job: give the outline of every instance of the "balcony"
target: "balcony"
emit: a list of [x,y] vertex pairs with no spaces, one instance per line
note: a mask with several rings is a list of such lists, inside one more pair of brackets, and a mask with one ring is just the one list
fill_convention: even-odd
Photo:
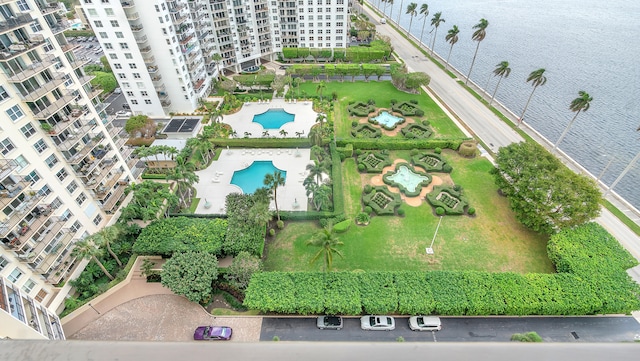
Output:
[[167,99],[168,100],[161,101],[161,106],[163,107],[167,107],[171,106],[171,101]]
[[121,4],[124,9],[131,8],[134,6],[134,1],[132,0],[128,0],[130,1],[121,1]]
[[142,54],[146,54],[150,52],[151,52],[151,47],[149,46],[146,47],[142,48],[141,47],[140,51]]
[[44,197],[36,193],[37,194],[31,195],[25,195],[22,202],[18,206],[14,208],[10,215],[0,223],[0,237],[7,237],[12,230],[21,222],[22,222],[27,214],[33,211],[36,206]]
[[13,171],[19,167],[19,165],[15,160],[11,159],[0,158],[0,181],[3,180],[9,176]]
[[162,85],[163,86],[162,82],[162,78],[161,74],[157,74],[156,76],[152,77],[152,79],[151,79],[154,84],[154,85],[156,88]]
[[194,38],[194,34],[190,34],[189,36],[185,37],[181,40],[180,39],[179,44],[184,46],[185,45]]
[[24,14],[17,16],[11,16],[11,18],[7,19],[0,20],[0,34],[3,34],[13,30],[31,23],[33,19],[30,14],[26,13],[28,14]]
[[43,15],[50,14],[61,10],[60,5],[57,1],[56,3],[49,3],[45,6],[40,6],[42,5],[38,4],[38,8],[39,8]]
[[178,13],[182,10],[187,6],[185,3],[180,3],[173,7],[169,7],[169,12],[172,13]]
[[146,65],[151,66],[155,65],[155,57],[152,55],[148,55],[143,57],[143,61],[144,61]]
[[67,43],[67,44],[60,45],[63,52],[65,52],[72,51],[80,48],[81,46],[80,44],[74,43]]
[[112,175],[104,184],[98,186],[94,193],[94,199],[103,200],[108,194],[111,189],[118,183],[120,178],[123,174],[123,172],[117,172]]
[[93,99],[103,92],[103,89],[96,87],[92,87],[87,93],[90,99]]
[[147,69],[150,74],[153,74],[157,72],[158,71],[158,67],[156,66],[148,66]]
[[119,202],[124,195],[124,191],[127,186],[123,184],[117,183],[117,186],[112,190],[109,198],[102,204],[101,208],[106,212],[111,213],[116,209]]
[[0,197],[0,208],[4,209],[8,205],[20,196],[25,190],[32,191],[27,189],[30,185],[30,182],[25,180],[21,180],[15,183],[13,183],[8,179],[1,184]]
[[55,34],[54,35],[61,33],[70,28],[70,22],[66,20],[64,20],[52,25],[50,24],[51,31]]
[[[56,244],[52,247],[49,245],[53,242],[56,242],[56,240],[50,241],[48,245],[44,249],[41,253],[41,255],[45,258],[41,261],[39,266],[35,267],[36,271],[43,273],[49,273],[53,269],[59,266],[58,259],[67,255],[63,252],[67,249],[66,248],[71,242],[73,238],[74,234],[71,230],[67,228],[63,228],[60,232],[64,234],[58,239]],[[49,249],[47,252],[47,248]]]
[[131,26],[131,30],[134,32],[139,32],[143,30],[143,26],[141,25],[133,25],[135,26]]
[[45,108],[37,112],[34,112],[34,119],[40,120],[48,118],[57,112],[62,108],[70,103],[75,100],[76,97],[70,94],[66,94],[61,97],[51,104]]
[[126,16],[127,20],[132,21],[138,20],[140,17],[138,13],[137,12],[133,13],[130,13],[132,14],[126,13]]
[[86,57],[82,57],[74,60],[70,60],[70,64],[73,69],[76,69],[81,67],[87,64],[92,60]]
[[45,42],[44,36],[39,34],[35,34],[30,36],[28,40],[24,42],[17,42],[12,44],[8,46],[8,51],[0,52],[0,60],[9,60],[13,58],[17,57],[26,52],[34,49],[44,44]]
[[83,85],[89,83],[94,77],[95,79],[95,75],[85,75],[81,77],[79,77],[79,81],[80,85]]
[[54,64],[53,57],[51,56],[46,56],[38,62],[34,62],[30,65],[26,66],[21,70],[17,72],[15,72],[13,76],[8,77],[9,82],[21,82],[30,78],[37,74],[43,70],[46,69]]
[[[62,229],[64,223],[58,216],[53,216],[51,217],[42,217],[36,218],[34,222],[29,226],[31,229],[30,233],[20,238],[20,242],[24,244],[23,239],[25,241],[30,239],[36,231],[40,231],[37,239],[32,239],[36,246],[27,254],[22,258],[30,262],[34,260],[46,247],[57,233]],[[44,229],[40,230],[41,226],[47,224]],[[22,246],[20,248],[22,251]]]

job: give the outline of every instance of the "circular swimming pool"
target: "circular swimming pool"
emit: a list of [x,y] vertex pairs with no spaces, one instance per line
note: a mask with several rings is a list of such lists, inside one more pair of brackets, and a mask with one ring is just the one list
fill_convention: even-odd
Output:
[[265,129],[279,129],[285,124],[289,122],[293,122],[295,118],[295,115],[287,112],[281,108],[273,108],[275,109],[270,109],[263,113],[254,115],[252,122],[258,123]]
[[242,190],[244,194],[252,194],[259,188],[264,187],[264,179],[266,174],[273,173],[278,170],[286,181],[286,171],[279,169],[273,165],[272,161],[255,161],[248,167],[234,172],[230,183],[239,186]]

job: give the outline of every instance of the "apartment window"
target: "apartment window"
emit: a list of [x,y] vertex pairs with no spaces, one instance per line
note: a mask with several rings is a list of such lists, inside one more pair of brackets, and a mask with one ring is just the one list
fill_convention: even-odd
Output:
[[94,26],[98,28],[102,28],[103,26],[103,25],[102,21],[97,20],[99,21],[94,21]]
[[15,105],[7,110],[6,109],[6,113],[12,121],[16,121],[24,117],[24,113],[20,107],[19,105]]
[[117,63],[115,63],[114,66],[115,69],[122,69],[122,68],[121,64]]
[[99,36],[103,39],[107,39],[108,37],[107,33],[105,32],[99,32]]
[[3,257],[1,255],[0,258],[0,271],[2,271],[9,263],[9,261]]
[[70,228],[72,231],[73,232],[78,232],[82,227],[81,223],[79,221],[75,221]]
[[137,65],[134,63],[129,63],[130,70],[131,69],[137,69]]
[[136,82],[137,88],[140,89],[144,89],[145,87],[143,82]]
[[144,102],[145,100],[145,104],[152,104],[152,101],[149,99],[145,99]]
[[79,194],[75,201],[78,205],[82,205],[86,200],[87,198],[84,192],[83,192]]
[[58,209],[61,205],[62,207],[62,202],[59,197],[57,197],[51,202],[50,207],[54,209]]
[[48,147],[42,138],[33,145],[34,149],[40,154],[45,151]]
[[140,94],[141,92],[141,96],[146,97],[148,96],[148,92],[146,91],[141,91]]
[[67,191],[71,194],[78,188],[78,183],[77,185],[76,181],[71,181],[67,187],[66,186]]
[[4,140],[0,141],[0,153],[2,153],[2,155],[6,155],[14,149],[15,149],[15,145],[13,144],[9,138],[5,138]]
[[71,218],[72,216],[73,218],[73,213],[68,209],[66,209],[62,214],[60,217],[61,221],[65,222]]
[[110,23],[112,27],[119,27],[119,24],[117,20],[111,20]]
[[10,97],[8,93],[3,86],[0,86],[0,102],[1,102],[9,98],[11,98]]
[[155,5],[156,12],[160,12],[160,9],[158,5]]
[[166,37],[167,33],[167,30],[164,28],[162,28],[162,32],[164,36],[165,35]]
[[53,168],[59,161],[57,157],[53,154],[51,155],[45,159],[45,163],[47,164],[49,168]]
[[29,181],[31,185],[33,185],[38,181],[40,180],[40,177],[38,173],[34,170],[24,177],[26,181]]
[[23,273],[18,267],[16,267],[7,278],[7,279],[13,283],[17,282],[21,277],[22,277]]
[[116,37],[117,38],[124,38],[124,36],[122,32],[117,32],[115,33]]
[[18,171],[20,171],[27,167],[29,164],[29,163],[23,155],[20,155],[14,159],[18,165]]
[[117,60],[117,54],[111,53],[109,55],[110,59],[115,60]]
[[106,15],[110,16],[114,16],[114,12],[112,8],[105,8],[105,11]]
[[125,50],[128,49],[128,44],[126,43],[121,43],[119,44],[121,48],[121,49]]
[[25,283],[22,288],[22,291],[24,291],[24,293],[29,294],[33,289],[36,285],[36,282],[31,279],[28,279]]
[[113,48],[112,44],[110,43],[104,43],[104,45],[105,49],[110,50],[114,49]]
[[31,10],[26,0],[18,0],[16,3],[20,12],[26,12]]
[[131,102],[132,104],[137,105],[138,103],[138,101],[134,99],[132,99]]
[[45,184],[38,192],[38,195],[43,197],[48,196],[52,192],[49,186]]
[[99,225],[101,222],[103,218],[102,217],[99,213],[93,220],[94,225],[99,226]]
[[122,79],[126,79],[126,74],[122,73],[116,73],[118,74],[118,78]]
[[139,79],[141,78],[140,73],[133,73],[134,80],[135,79]]
[[64,181],[68,175],[68,174],[65,168],[63,168],[58,172],[57,171],[56,176],[60,182]]
[[134,93],[131,91],[127,91],[126,94],[127,96],[132,97],[134,96]]
[[343,22],[337,22],[336,25],[336,27],[343,27],[344,23],[343,25]]
[[131,86],[129,82],[123,82],[122,85],[123,88],[130,88]]
[[131,59],[133,58],[131,53],[125,53],[125,59]]
[[95,17],[97,16],[97,12],[96,9],[90,8],[91,9],[87,9],[87,12],[90,17]]
[[162,24],[164,22],[162,17],[158,17],[160,23]]

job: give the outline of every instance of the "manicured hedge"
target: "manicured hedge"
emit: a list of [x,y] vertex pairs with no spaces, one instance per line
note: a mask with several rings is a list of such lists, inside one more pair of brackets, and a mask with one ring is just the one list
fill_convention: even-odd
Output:
[[297,147],[302,148],[309,148],[309,139],[306,137],[301,137],[299,138],[240,138],[224,139],[218,138],[211,140],[215,145],[220,146],[238,147],[247,148],[293,148]]
[[226,210],[228,226],[227,232],[223,248],[225,255],[236,255],[242,251],[246,251],[261,258],[264,249],[264,245],[266,228],[264,224],[260,224],[253,220],[247,217],[251,209],[255,203],[255,201],[252,195],[248,195],[236,193],[233,193],[226,196]]
[[342,162],[335,143],[332,142],[330,145],[331,165],[332,163],[331,172],[331,179],[336,180],[332,182],[333,192],[332,191],[333,199],[333,216],[345,213],[344,212],[344,197],[342,177]]
[[[388,154],[388,152],[384,151],[369,150],[362,152],[357,157],[357,163],[358,165],[362,164],[364,168],[364,172],[369,173],[381,173],[385,166],[389,166],[393,164]],[[374,166],[365,160],[370,156],[372,156],[382,161]]]
[[416,138],[421,139],[426,139],[432,136],[433,132],[429,126],[424,124],[416,123],[412,123],[401,129],[401,134],[407,138],[412,139]]
[[400,150],[423,149],[434,149],[436,148],[457,150],[461,143],[467,139],[414,139],[380,138],[349,138],[347,139],[337,139],[336,144],[341,147],[345,146],[347,144],[353,144],[354,149],[377,149]]
[[[640,308],[640,287],[626,274],[625,269],[635,266],[637,262],[599,225],[592,223],[554,235],[549,242],[549,256],[563,272],[555,274],[536,274],[496,273],[469,271],[393,272],[266,272],[253,275],[246,293],[245,306],[264,312],[318,314],[322,313],[356,315],[362,313],[434,314],[447,315],[577,315],[627,313]],[[300,307],[302,295],[307,298]]]
[[[378,215],[395,215],[395,209],[400,206],[402,202],[400,194],[391,192],[386,186],[378,186],[370,188],[370,192],[363,191],[362,200],[363,205],[371,207],[374,212]],[[376,193],[381,193],[391,199],[389,203],[382,208],[374,201]]]
[[402,102],[393,104],[391,108],[394,112],[396,112],[400,113],[405,116],[416,116],[414,115],[422,116],[424,113],[421,109],[411,102],[404,101]]
[[375,106],[364,102],[355,102],[349,105],[348,105],[347,109],[350,115],[361,117],[367,117],[371,112],[375,111]]
[[165,257],[171,256],[174,252],[199,251],[211,253],[217,255],[221,254],[222,245],[226,235],[227,223],[226,219],[210,219],[179,217],[162,219],[153,222],[143,229],[136,241],[133,247],[133,252],[139,255],[161,255]]
[[376,139],[380,138],[382,134],[381,130],[367,123],[362,123],[352,128],[351,133],[354,137],[362,139]]
[[[445,185],[437,185],[439,186],[434,186],[432,191],[426,195],[426,199],[434,208],[441,207],[445,210],[445,214],[450,215],[459,215],[464,214],[465,208],[469,205],[468,201],[464,195],[460,192],[455,190],[453,187]],[[457,204],[453,208],[449,204],[441,199],[435,199],[441,193],[445,193],[458,200]]]
[[447,163],[442,155],[433,153],[419,153],[411,157],[411,163],[416,166],[420,166],[428,172],[445,172],[449,173],[452,171],[452,167],[449,166],[445,167]]

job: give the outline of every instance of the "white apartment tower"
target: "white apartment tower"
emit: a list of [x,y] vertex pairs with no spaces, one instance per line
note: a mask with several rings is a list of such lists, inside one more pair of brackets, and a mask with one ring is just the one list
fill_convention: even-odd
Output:
[[217,77],[217,66],[211,58],[218,53],[222,59],[220,67],[237,73],[253,69],[261,64],[263,60],[275,60],[284,47],[343,48],[348,45],[348,4],[344,0],[81,0],[85,13],[101,44],[120,85],[133,112],[161,118],[170,113],[192,112],[198,106],[198,99],[208,96],[212,79]]
[[89,60],[78,58],[62,33],[68,25],[56,2],[41,0],[0,0],[0,335],[23,335],[19,328],[25,327],[47,338],[62,338],[62,333],[50,328],[70,289],[69,283],[62,284],[79,273],[87,262],[71,256],[75,242],[108,224],[125,196],[124,187],[135,177],[131,170],[137,160],[131,157],[131,148],[121,152],[127,137],[121,137],[122,129],[114,126],[104,112],[105,107],[98,98],[101,90],[93,88],[90,83],[92,77],[84,74],[82,68]]

